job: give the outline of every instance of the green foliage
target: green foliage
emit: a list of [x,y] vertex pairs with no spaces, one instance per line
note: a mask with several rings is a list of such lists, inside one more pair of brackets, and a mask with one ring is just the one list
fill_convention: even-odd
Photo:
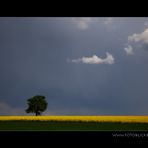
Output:
[[20,130],[27,131],[65,131],[142,131],[148,131],[148,123],[125,123],[107,122],[85,122],[69,121],[0,121],[0,131],[22,131]]
[[41,113],[45,111],[47,108],[48,104],[45,99],[45,96],[43,96],[37,95],[27,100],[28,106],[28,108],[26,110],[27,113],[35,113],[36,116],[41,115]]

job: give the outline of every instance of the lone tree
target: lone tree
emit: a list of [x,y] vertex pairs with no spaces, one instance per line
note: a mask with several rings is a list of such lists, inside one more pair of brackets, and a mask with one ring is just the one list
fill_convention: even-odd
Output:
[[41,113],[45,111],[47,108],[48,104],[45,99],[45,96],[43,96],[37,95],[27,100],[28,106],[28,108],[26,110],[27,113],[35,113],[36,116],[41,115]]

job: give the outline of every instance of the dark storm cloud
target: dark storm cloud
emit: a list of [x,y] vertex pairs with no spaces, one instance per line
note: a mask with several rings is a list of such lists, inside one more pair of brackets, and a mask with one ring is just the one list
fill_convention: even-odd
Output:
[[[129,36],[135,33],[139,33],[144,31],[144,24],[148,18],[114,18],[110,19],[104,18],[77,19],[67,18],[0,18],[0,104],[1,102],[0,114],[4,114],[4,108],[9,108],[9,113],[10,115],[10,110],[18,112],[20,109],[20,114],[22,114],[22,110],[26,108],[26,100],[34,95],[39,94],[45,95],[49,103],[49,107],[47,113],[63,115],[77,114],[92,115],[103,114],[110,115],[108,114],[119,115],[123,114],[130,115],[143,115],[148,112],[147,107],[148,102],[147,99],[148,71],[147,67],[148,55],[139,49],[133,56],[127,56],[123,50]],[[115,59],[115,64],[100,64],[96,65],[82,64],[76,64],[71,62],[67,62],[67,59],[77,59],[81,57],[91,57],[95,55],[98,57],[105,57],[106,52],[110,53]]]

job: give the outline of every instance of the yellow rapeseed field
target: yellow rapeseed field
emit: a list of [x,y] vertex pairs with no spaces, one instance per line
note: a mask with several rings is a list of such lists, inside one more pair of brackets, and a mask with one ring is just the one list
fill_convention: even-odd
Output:
[[16,120],[20,121],[18,120],[29,121],[80,121],[91,122],[89,121],[98,122],[126,122],[143,123],[148,123],[148,116],[0,116],[0,121],[9,121]]

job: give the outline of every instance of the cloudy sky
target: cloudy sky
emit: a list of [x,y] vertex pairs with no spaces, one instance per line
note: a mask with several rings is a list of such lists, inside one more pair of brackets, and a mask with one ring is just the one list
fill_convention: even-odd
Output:
[[148,28],[148,18],[131,18],[133,17],[125,18],[109,18],[105,17],[95,18],[96,17],[88,18],[60,17],[52,18],[44,17],[42,18],[34,17],[26,18],[4,17],[0,19],[0,115],[26,115],[25,110],[27,107],[27,99],[35,95],[45,95],[48,102],[48,110],[43,114],[48,115],[148,115]]

